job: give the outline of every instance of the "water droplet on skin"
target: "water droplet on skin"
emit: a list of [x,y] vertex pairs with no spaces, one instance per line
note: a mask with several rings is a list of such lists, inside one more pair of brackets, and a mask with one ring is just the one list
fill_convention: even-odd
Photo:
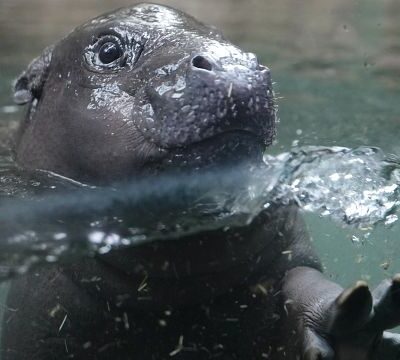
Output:
[[190,105],[186,105],[182,107],[181,110],[182,113],[187,113],[191,110],[191,106]]

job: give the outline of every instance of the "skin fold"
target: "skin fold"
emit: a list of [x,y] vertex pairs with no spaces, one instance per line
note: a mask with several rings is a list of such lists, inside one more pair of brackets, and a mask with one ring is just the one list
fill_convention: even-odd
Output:
[[[323,276],[321,266],[297,207],[293,205],[274,205],[263,212],[248,226],[203,232],[167,242],[157,241],[63,264],[45,264],[13,280],[2,325],[1,354],[3,360],[38,359],[185,359],[360,360],[400,360],[400,336],[385,331],[400,324],[400,276],[383,281],[372,293],[363,281],[345,290]],[[44,169],[91,184],[106,184],[170,172],[199,172],[241,163],[256,166],[261,165],[264,148],[271,144],[276,132],[276,115],[270,70],[258,62],[254,54],[244,52],[223,38],[219,32],[174,9],[152,4],[140,4],[103,15],[82,25],[36,58],[15,82],[14,100],[28,108],[15,140],[15,160],[27,170]]]

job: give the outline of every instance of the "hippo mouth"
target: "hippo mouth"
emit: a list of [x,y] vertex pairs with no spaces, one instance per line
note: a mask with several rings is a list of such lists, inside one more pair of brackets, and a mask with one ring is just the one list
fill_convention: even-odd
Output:
[[204,149],[211,148],[215,150],[223,151],[224,148],[228,147],[233,150],[236,146],[256,147],[264,150],[266,147],[264,139],[261,135],[250,130],[242,129],[232,129],[230,130],[222,131],[201,139],[196,140],[184,145],[171,146],[166,149],[171,152],[178,151],[192,151],[195,149]]
[[[214,131],[201,137],[191,139],[191,141],[179,142],[167,145],[151,136],[145,131],[139,128],[135,129],[147,143],[154,145],[161,150],[166,151],[171,151],[188,150],[197,147],[206,147],[213,144],[222,146],[233,139],[235,139],[237,143],[256,143],[264,148],[268,146],[263,135],[259,132],[257,132],[253,129],[249,128],[243,128],[221,129],[215,132]],[[179,131],[175,136],[180,136]]]
[[218,144],[229,142],[230,139],[234,138],[238,143],[242,142],[251,143],[256,143],[264,147],[266,146],[264,137],[258,133],[249,129],[232,129],[230,130],[222,131],[218,133],[209,136],[203,139],[200,139],[191,143],[187,145],[179,145],[175,147],[171,146],[170,149],[189,148],[193,146],[199,146],[211,144],[214,142],[220,143]]
[[159,173],[172,172],[176,173],[185,172],[190,172],[198,170],[212,171],[216,169],[228,168],[242,164],[250,166],[262,163],[263,155],[266,148],[264,141],[259,135],[250,131],[242,130],[231,130],[215,134],[207,138],[182,146],[167,149],[159,148],[158,155],[147,161],[143,168],[144,173],[158,174]]

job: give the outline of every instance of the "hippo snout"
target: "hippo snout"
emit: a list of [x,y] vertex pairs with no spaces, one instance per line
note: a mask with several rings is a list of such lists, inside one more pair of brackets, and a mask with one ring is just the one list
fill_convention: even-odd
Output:
[[274,135],[275,115],[271,77],[269,69],[258,64],[257,58],[252,54],[243,53],[239,59],[226,58],[218,59],[213,54],[199,53],[191,56],[171,78],[173,79],[169,86],[165,86],[165,78],[161,86],[157,84],[146,86],[145,95],[147,101],[140,110],[147,114],[143,116],[138,116],[134,112],[137,126],[147,140],[163,148],[185,147],[230,132],[243,132],[253,136],[256,141],[262,142],[266,145],[270,144]]
[[[221,61],[215,60],[214,61],[213,57],[206,53],[195,53],[191,59],[191,66],[194,70],[197,69],[209,71],[221,70],[223,68],[223,64],[221,64]],[[251,70],[259,70],[260,66],[257,56],[253,53],[249,52],[247,53],[243,53],[238,62]]]

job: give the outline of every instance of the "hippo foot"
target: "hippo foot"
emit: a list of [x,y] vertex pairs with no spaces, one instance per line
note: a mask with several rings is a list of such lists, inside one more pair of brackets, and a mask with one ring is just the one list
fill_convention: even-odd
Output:
[[[372,293],[365,282],[359,281],[352,287],[342,291],[337,297],[328,301],[317,297],[314,302],[302,310],[305,327],[302,332],[303,342],[303,360],[348,360],[352,359],[365,360],[393,360],[400,359],[400,335],[384,331],[400,325],[400,273],[391,280],[384,280]],[[332,295],[328,293],[328,298]]]

